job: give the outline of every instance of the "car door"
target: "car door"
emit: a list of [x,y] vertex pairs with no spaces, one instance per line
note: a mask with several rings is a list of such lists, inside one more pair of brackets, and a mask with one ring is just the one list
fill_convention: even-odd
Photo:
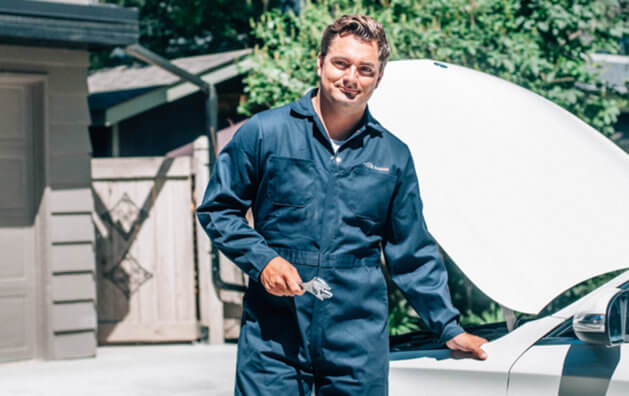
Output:
[[625,343],[619,346],[609,347],[584,343],[577,338],[572,330],[572,320],[567,320],[564,324],[527,350],[515,363],[511,369],[509,375],[508,396],[550,395],[567,396],[599,396],[617,396],[629,394],[629,344]]

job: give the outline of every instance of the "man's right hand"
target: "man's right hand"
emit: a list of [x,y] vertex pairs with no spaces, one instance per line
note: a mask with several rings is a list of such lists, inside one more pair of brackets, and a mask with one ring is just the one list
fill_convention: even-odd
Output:
[[288,296],[303,295],[305,291],[301,288],[300,284],[302,280],[296,268],[290,263],[278,255],[268,263],[263,270],[260,276],[260,281],[268,293],[277,296]]

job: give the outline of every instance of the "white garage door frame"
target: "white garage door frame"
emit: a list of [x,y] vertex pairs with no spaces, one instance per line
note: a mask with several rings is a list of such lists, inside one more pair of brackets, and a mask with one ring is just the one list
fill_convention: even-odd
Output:
[[[4,313],[7,318],[24,319],[23,332],[23,339],[15,338],[15,344],[8,343],[4,349],[0,349],[0,362],[5,361],[45,358],[49,355],[48,346],[50,342],[49,338],[48,303],[49,299],[47,295],[48,273],[45,250],[47,237],[44,212],[45,200],[44,194],[47,177],[47,126],[46,103],[47,79],[45,74],[27,73],[0,72],[0,86],[13,88],[24,93],[24,107],[22,128],[23,142],[23,155],[16,148],[16,158],[22,155],[26,158],[26,196],[28,201],[23,210],[23,217],[15,216],[15,230],[24,229],[22,239],[18,233],[16,238],[24,241],[26,262],[22,273],[16,272],[14,278],[10,275],[0,282],[0,296],[10,296],[15,304],[8,303]],[[4,211],[4,224],[7,235],[11,235],[11,214]],[[8,138],[7,146],[21,147],[20,139],[17,135],[14,143]],[[19,306],[23,297],[24,316],[20,318]],[[12,258],[5,256],[5,261]]]

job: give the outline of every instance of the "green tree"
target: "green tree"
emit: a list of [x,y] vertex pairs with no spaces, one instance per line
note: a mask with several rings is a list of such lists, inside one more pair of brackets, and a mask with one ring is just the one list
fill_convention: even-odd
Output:
[[621,49],[621,38],[629,34],[629,0],[527,0],[395,0],[382,2],[334,0],[324,0],[316,2],[306,1],[299,16],[272,10],[251,25],[258,44],[253,55],[254,67],[246,79],[248,99],[240,108],[241,113],[251,114],[261,109],[290,103],[316,84],[316,57],[322,30],[338,15],[356,12],[369,14],[383,24],[392,47],[392,59],[427,58],[458,64],[498,76],[531,90],[562,106],[608,136],[613,134],[613,125],[619,113],[622,100],[599,79],[597,68],[588,64],[588,54],[596,52],[618,53]]
[[[168,58],[173,58],[218,52],[251,47],[250,19],[259,17],[264,11],[280,5],[281,0],[266,0],[260,1],[242,0],[105,0],[105,2],[127,7],[134,7],[139,10],[140,44],[153,51]],[[93,52],[91,60],[91,68],[96,69],[122,62],[119,58],[111,56],[111,50]]]

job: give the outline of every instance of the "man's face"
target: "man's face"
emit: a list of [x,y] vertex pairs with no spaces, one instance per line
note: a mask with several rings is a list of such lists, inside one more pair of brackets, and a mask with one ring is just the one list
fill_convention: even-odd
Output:
[[318,56],[318,74],[320,78],[320,90],[325,99],[335,105],[350,110],[362,110],[375,89],[378,85],[382,76],[380,69],[381,65],[378,56],[378,47],[376,41],[365,42],[351,34],[343,36],[338,36],[332,40],[325,58]]

